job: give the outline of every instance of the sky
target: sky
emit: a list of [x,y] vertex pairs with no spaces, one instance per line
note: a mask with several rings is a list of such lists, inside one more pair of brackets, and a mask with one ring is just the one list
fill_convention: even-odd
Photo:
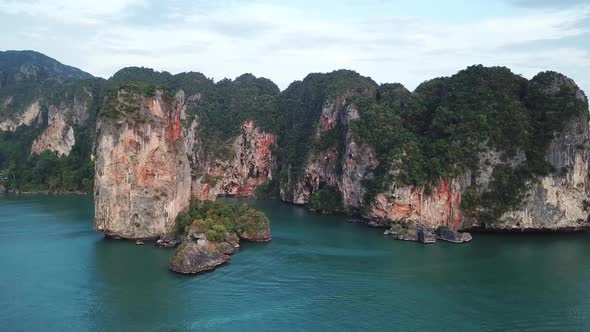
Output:
[[282,89],[312,72],[327,72],[338,69],[352,69],[381,83],[400,82],[411,90],[423,81],[437,77],[451,75],[470,65],[507,66],[515,73],[530,78],[540,71],[555,70],[573,78],[589,95],[590,89],[590,0],[430,0],[418,1],[355,0],[291,1],[265,0],[170,0],[107,0],[95,1],[73,0],[0,0],[0,50],[35,50],[100,77],[108,78],[121,68],[128,66],[143,66],[171,72],[199,71],[216,80],[236,77],[244,73],[270,78]]

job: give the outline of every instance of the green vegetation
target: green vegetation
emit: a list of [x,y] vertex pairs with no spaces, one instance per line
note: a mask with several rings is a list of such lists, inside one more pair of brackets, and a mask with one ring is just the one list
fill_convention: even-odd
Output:
[[277,104],[277,98],[280,91],[276,85],[269,80],[262,78],[257,78],[250,74],[245,74],[233,80],[225,79],[214,85],[206,94],[202,94],[201,101],[189,110],[200,119],[201,128],[201,135],[206,152],[210,155],[222,159],[228,159],[232,157],[231,151],[228,151],[228,142],[240,134],[242,124],[247,120],[253,120],[261,130],[276,133],[279,129],[279,125],[281,121]]
[[[280,164],[279,181],[289,187],[304,175],[305,163],[314,148],[314,140],[315,134],[325,102],[343,96],[351,96],[357,94],[371,94],[376,87],[375,82],[352,71],[340,70],[325,74],[310,74],[302,81],[294,82],[281,94],[279,104],[283,124],[279,133],[279,159]],[[339,128],[322,135],[321,145],[316,149],[320,150],[332,143],[338,138]],[[290,177],[291,183],[287,182]]]
[[[402,185],[427,186],[438,183],[439,179],[457,177],[468,171],[477,172],[479,165],[479,153],[489,148],[501,152],[504,158],[512,158],[518,153],[524,153],[527,157],[524,163],[515,169],[500,165],[494,171],[490,191],[479,198],[475,197],[473,190],[468,190],[463,205],[464,209],[483,211],[489,220],[494,220],[504,212],[516,208],[524,197],[527,183],[536,176],[547,174],[551,170],[545,161],[545,152],[555,132],[563,130],[564,123],[574,115],[587,116],[587,106],[582,100],[576,99],[574,87],[565,82],[563,76],[553,72],[539,74],[529,82],[502,67],[472,66],[449,78],[440,78],[421,84],[412,95],[400,85],[387,85],[381,86],[375,99],[359,97],[354,102],[361,114],[361,120],[355,123],[354,130],[361,140],[373,146],[381,163],[374,171],[374,177],[366,181],[367,201],[371,201],[375,194],[386,189],[394,180]],[[560,90],[554,95],[547,93],[554,86]],[[390,167],[398,170],[399,174],[392,174]]]
[[0,119],[1,119],[21,110],[32,103],[33,101],[44,97],[55,90],[59,90],[64,82],[71,80],[91,80],[93,76],[76,68],[64,65],[55,60],[40,53],[32,51],[0,51]]
[[[269,132],[278,132],[282,122],[277,104],[278,96],[281,90],[271,81],[264,78],[258,78],[250,74],[245,74],[233,80],[224,79],[216,83],[199,73],[190,72],[175,75],[165,72],[157,72],[151,69],[136,67],[128,67],[117,72],[109,81],[112,86],[111,91],[117,91],[121,88],[129,89],[144,95],[153,95],[154,89],[164,89],[172,91],[183,90],[187,98],[187,112],[189,119],[198,118],[202,144],[207,155],[225,160],[232,158],[232,152],[229,148],[228,141],[239,135],[241,131],[241,125],[247,120],[253,120],[260,129]],[[116,104],[105,106],[104,114],[108,115],[121,104],[126,105],[120,101]]]
[[226,232],[234,232],[240,234],[244,233],[253,234],[264,230],[269,224],[269,220],[263,213],[256,210],[245,205],[228,205],[217,202],[207,201],[200,201],[193,199],[188,210],[178,215],[176,221],[174,232],[175,235],[187,234],[189,227],[207,234],[207,238],[212,241],[220,241],[224,239]]
[[[39,90],[39,94],[34,97],[39,98],[42,110],[41,115],[45,122],[39,127],[36,122],[30,126],[21,126],[14,132],[0,132],[0,170],[8,177],[4,182],[6,189],[26,191],[80,191],[89,192],[93,190],[94,164],[90,159],[94,139],[96,115],[100,102],[103,80],[81,80],[67,82]],[[87,111],[85,115],[79,115],[83,122],[68,119],[74,130],[75,145],[68,156],[58,156],[56,152],[46,151],[38,155],[30,153],[30,148],[35,138],[39,136],[47,124],[48,108],[55,106],[64,109],[69,108],[69,116],[74,117],[73,109],[74,105],[86,105]]]
[[215,187],[217,183],[221,180],[221,176],[213,176],[209,174],[205,174],[201,180],[201,183],[205,184],[209,184],[211,187]]
[[7,189],[26,191],[57,191],[61,192],[72,191],[78,191],[91,192],[93,187],[94,165],[89,156],[93,144],[87,141],[88,133],[79,127],[75,128],[76,143],[68,157],[59,157],[56,152],[45,151],[39,155],[29,155],[29,149],[22,146],[29,147],[36,135],[30,133],[39,131],[38,129],[21,127],[14,133],[0,132],[0,169],[7,178],[4,183]]
[[[503,162],[494,169],[488,192],[481,194],[474,188],[467,188],[462,200],[462,207],[468,213],[490,222],[521,203],[528,185],[538,177],[554,171],[545,160],[546,151],[555,134],[564,130],[564,124],[574,116],[586,122],[588,106],[572,82],[556,72],[542,72],[529,81],[502,67],[472,66],[450,77],[438,78],[423,83],[412,93],[399,84],[378,84],[352,71],[342,70],[326,74],[310,74],[302,81],[294,82],[283,93],[269,80],[246,74],[233,80],[225,79],[216,83],[202,74],[191,72],[174,75],[138,67],[123,68],[107,82],[36,53],[0,52],[0,120],[14,117],[36,100],[40,101],[44,123],[21,127],[15,132],[0,132],[0,182],[9,189],[22,190],[91,191],[94,165],[90,160],[97,111],[106,118],[136,112],[141,98],[152,96],[160,89],[170,101],[180,88],[185,92],[186,117],[184,126],[197,118],[199,135],[205,159],[214,157],[226,160],[233,157],[230,141],[240,134],[242,123],[252,119],[260,129],[277,134],[279,150],[272,153],[278,157],[277,178],[257,188],[256,197],[279,197],[279,185],[291,193],[292,186],[304,176],[305,166],[310,157],[330,149],[339,153],[335,173],[341,173],[346,129],[338,120],[334,128],[317,135],[323,108],[333,103],[338,112],[349,106],[357,107],[360,118],[350,123],[356,142],[372,145],[379,163],[362,182],[366,192],[365,202],[371,202],[377,193],[385,191],[394,183],[401,185],[424,186],[427,195],[441,178],[455,178],[469,172],[474,176],[479,171],[480,153],[489,150],[498,151]],[[51,152],[31,156],[29,147],[46,126],[48,107],[72,108],[74,104],[87,104],[88,118],[70,111],[68,123],[74,127],[76,143],[69,156],[62,158]],[[337,189],[322,183],[319,190],[310,196],[310,207],[324,211],[342,210],[342,198]],[[226,224],[217,213],[223,208],[207,206],[207,210],[217,217],[194,215],[185,221],[191,224],[198,218],[213,238],[224,232],[236,229],[236,214]],[[214,186],[220,179],[206,174],[202,181]],[[520,165],[509,165],[516,156],[526,156]]]
[[313,193],[312,194],[309,199],[309,205],[312,209],[325,212],[337,212],[343,210],[342,195],[338,189],[330,186],[325,186],[325,187]]
[[143,98],[147,98],[155,96],[157,91],[161,91],[165,98],[169,101],[173,100],[173,94],[171,90],[165,86],[160,86],[155,84],[142,82],[133,82],[135,83],[115,84],[109,83],[104,101],[101,107],[100,116],[111,118],[115,118],[119,116],[132,114],[139,111],[143,102]]

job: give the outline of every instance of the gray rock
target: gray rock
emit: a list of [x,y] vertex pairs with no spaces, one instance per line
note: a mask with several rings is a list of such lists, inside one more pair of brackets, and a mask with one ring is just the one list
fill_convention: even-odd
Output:
[[156,242],[155,245],[158,247],[169,248],[173,248],[179,245],[181,241],[181,240],[169,235],[163,235],[165,236],[161,236]]
[[370,227],[381,227],[382,225],[375,221],[371,221],[373,220],[370,221],[366,224]]
[[399,224],[392,224],[390,228],[383,233],[386,235],[396,236],[402,229],[402,226]]
[[447,227],[439,227],[436,231],[436,237],[437,239],[453,243],[463,243],[471,241],[472,237],[470,233],[466,232],[460,232],[452,230]]
[[189,240],[183,242],[178,248],[176,253],[170,260],[169,268],[173,271],[185,274],[194,274],[215,269],[218,266],[228,261],[230,257],[221,251],[217,244],[204,239],[200,239],[196,242]]
[[394,238],[398,240],[409,241],[417,241],[419,240],[418,231],[417,229],[411,229],[403,228]]
[[418,230],[418,235],[419,241],[425,244],[437,243],[436,242],[436,236],[433,230],[424,228]]

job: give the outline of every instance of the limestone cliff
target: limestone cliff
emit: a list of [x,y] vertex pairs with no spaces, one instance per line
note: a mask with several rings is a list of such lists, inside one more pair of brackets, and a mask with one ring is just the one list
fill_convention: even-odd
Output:
[[480,156],[481,171],[473,182],[470,174],[454,179],[443,179],[426,195],[424,187],[398,186],[393,185],[390,191],[378,194],[365,217],[386,224],[391,221],[401,222],[414,221],[429,227],[447,226],[453,229],[480,227],[499,230],[534,231],[563,231],[583,229],[590,227],[588,155],[590,151],[590,141],[589,128],[586,115],[570,119],[562,132],[555,137],[550,145],[545,158],[555,171],[550,174],[529,181],[523,201],[518,208],[504,213],[497,222],[489,223],[482,222],[475,216],[465,216],[461,204],[462,195],[471,185],[475,185],[479,196],[487,190],[491,180],[493,168],[503,163],[514,168],[522,164],[522,155],[512,160],[501,162],[497,153],[487,153]]
[[588,160],[590,149],[590,135],[586,116],[580,116],[570,120],[562,132],[557,135],[552,141],[545,158],[555,171],[550,175],[531,181],[526,197],[519,208],[505,213],[501,218],[501,222],[487,225],[488,228],[520,230],[573,230],[590,227],[590,188],[589,183]]
[[[280,195],[282,200],[301,205],[308,204],[313,194],[322,190],[329,193],[337,192],[343,204],[341,208],[351,212],[359,211],[364,205],[365,189],[361,182],[378,163],[373,148],[369,145],[359,140],[352,127],[359,118],[358,110],[352,101],[360,97],[374,98],[377,87],[376,83],[353,72],[341,70],[320,76],[312,74],[299,84],[293,84],[284,93],[286,100],[297,99],[297,103],[286,103],[286,108],[281,111],[289,117],[285,126],[286,135],[279,145],[279,150],[287,150],[280,161],[281,173],[286,174],[280,178]],[[309,94],[309,89],[318,90]]]
[[[325,149],[317,149],[312,152],[306,166],[303,178],[295,184],[292,202],[296,204],[308,204],[311,194],[326,186],[337,188],[342,194],[343,205],[348,209],[355,211],[363,207],[365,191],[361,182],[365,176],[369,175],[371,169],[378,163],[373,150],[369,145],[357,142],[350,126],[352,122],[359,118],[358,111],[354,105],[348,105],[348,98],[341,98],[335,101],[327,101],[322,109],[321,120],[315,135],[316,141],[322,140],[322,135],[336,135],[336,141]],[[283,191],[283,199],[287,197]],[[326,134],[332,130],[334,133]]]
[[[25,110],[21,113],[12,114],[5,119],[0,122],[0,131],[9,131],[14,132],[18,127],[23,126],[28,126],[32,125],[36,121],[42,120],[39,116],[41,111],[41,108],[39,100],[36,100],[24,109]],[[4,103],[5,107],[11,103],[13,97],[7,97]]]
[[[276,135],[262,131],[256,125],[254,121],[248,120],[242,124],[240,135],[230,143],[230,150],[233,156],[228,160],[222,160],[218,158],[208,158],[197,147],[196,153],[201,155],[201,164],[196,164],[193,171],[195,175],[192,191],[195,196],[202,200],[214,200],[219,196],[253,196],[256,187],[272,180],[273,157],[272,149],[276,142]],[[188,131],[192,133],[193,146],[198,147],[200,141],[196,132],[190,126]]]
[[390,222],[399,222],[403,223],[413,221],[430,228],[436,228],[439,226],[447,226],[452,229],[458,229],[462,227],[463,214],[460,207],[461,201],[462,186],[459,181],[442,179],[438,185],[432,189],[431,193],[425,193],[425,187],[418,187],[402,186],[400,187],[392,186],[391,191],[378,194],[375,199],[369,210],[365,215],[366,218],[380,222],[386,225]]
[[[281,91],[272,81],[247,74],[232,80],[214,81],[199,73],[173,74],[135,67],[122,70],[106,82],[33,52],[0,54],[0,171],[13,176],[1,184],[9,190],[27,188],[56,191],[87,190],[93,186],[91,150],[95,157],[96,228],[110,235],[131,238],[155,237],[169,231],[176,215],[187,206],[191,193],[201,199],[214,199],[219,196],[250,196],[262,185],[283,200],[318,210],[347,212],[381,224],[414,222],[430,228],[446,225],[452,230],[476,227],[499,230],[574,230],[588,227],[590,210],[588,167],[589,152],[588,99],[572,80],[556,72],[544,72],[528,80],[503,67],[472,66],[454,75],[426,81],[411,93],[400,84],[379,84],[352,71],[342,70],[324,74],[315,73]],[[103,90],[126,85],[120,90],[103,100]],[[172,97],[164,88],[188,92],[185,105],[183,92]],[[100,121],[94,121],[100,110]]]
[[97,140],[94,154],[96,171],[94,192],[95,200],[95,229],[110,236],[133,239],[154,238],[170,231],[179,212],[188,207],[190,197],[191,175],[184,138],[182,134],[180,119],[184,104],[184,94],[181,90],[171,99],[159,89],[150,95],[129,89],[120,89],[105,102],[97,127]]
[[[469,170],[451,177],[440,177],[423,185],[408,185],[406,170],[407,143],[400,139],[398,147],[402,153],[390,164],[385,164],[385,178],[391,183],[371,197],[371,201],[365,202],[368,180],[374,179],[376,167],[385,162],[379,159],[373,147],[354,133],[355,122],[364,120],[358,110],[359,99],[345,99],[346,94],[325,101],[317,125],[312,148],[300,180],[296,182],[291,193],[285,183],[281,184],[282,199],[298,204],[312,204],[312,196],[327,187],[335,188],[342,201],[344,209],[385,226],[391,223],[416,223],[429,228],[444,226],[454,229],[479,228],[526,231],[561,231],[576,230],[590,227],[590,216],[588,157],[590,152],[587,99],[571,79],[555,73],[544,73],[527,83],[515,77],[516,84],[527,87],[525,92],[518,92],[519,87],[515,87],[515,99],[526,125],[537,126],[530,129],[531,141],[512,151],[509,146],[494,147],[485,136],[479,146],[475,165]],[[399,99],[388,106],[401,113],[380,115],[393,117],[399,122],[406,112],[411,115],[424,105],[412,105],[406,100],[408,92],[400,100],[399,91],[392,99]],[[510,181],[523,181],[521,192],[509,196],[498,191],[502,186],[515,187]],[[546,171],[531,171],[539,162],[534,159],[539,150],[544,154],[540,158],[546,165]],[[326,147],[325,139],[332,130],[336,133]],[[464,195],[476,203],[465,204]],[[545,140],[547,144],[537,142],[538,136]],[[561,112],[553,121],[548,119]],[[533,97],[541,103],[534,104]]]
[[587,109],[587,101],[584,95],[571,80],[559,75],[551,74],[546,82],[532,81],[533,88],[539,88],[541,94],[547,98],[544,102],[554,102],[564,89],[573,89],[572,95],[584,108],[582,112],[569,118],[558,131],[553,132],[549,146],[545,149],[543,158],[550,167],[549,174],[535,177],[526,181],[522,201],[514,208],[503,213],[493,222],[486,221],[481,215],[486,211],[479,207],[475,213],[466,214],[461,203],[463,194],[471,188],[475,197],[484,197],[489,190],[494,179],[494,170],[502,166],[515,170],[527,167],[527,157],[522,151],[509,158],[498,151],[487,150],[479,154],[479,164],[476,173],[469,172],[460,177],[449,179],[441,179],[428,195],[424,193],[424,187],[392,186],[389,192],[378,194],[366,217],[383,221],[397,221],[404,222],[412,220],[431,227],[447,226],[453,229],[477,227],[500,230],[533,231],[562,231],[584,229],[590,226],[588,158],[590,150],[590,139]]

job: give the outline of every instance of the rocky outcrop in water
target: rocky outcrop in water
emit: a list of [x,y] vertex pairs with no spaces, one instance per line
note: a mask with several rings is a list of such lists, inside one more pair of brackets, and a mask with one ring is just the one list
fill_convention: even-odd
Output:
[[[265,215],[245,206],[224,206],[219,203],[196,201],[194,199],[188,211],[179,216],[179,221],[189,220],[193,222],[184,228],[183,241],[170,261],[169,267],[173,271],[185,274],[194,274],[211,270],[230,260],[230,256],[239,248],[241,240],[253,242],[271,242],[270,224]],[[203,214],[208,216],[205,220],[195,217]]]
[[472,240],[471,234],[467,232],[463,232],[455,231],[445,226],[440,226],[435,229],[424,226],[411,221],[410,221],[403,224],[395,223],[383,233],[399,240],[420,242],[426,244],[430,244],[434,243],[438,240],[459,244],[469,242]]
[[435,234],[437,239],[453,243],[464,243],[472,241],[472,235],[466,232],[461,232],[455,231],[445,226],[441,226],[436,229]]
[[95,154],[96,171],[94,195],[95,199],[95,229],[109,236],[132,239],[156,238],[170,231],[174,225],[176,216],[189,206],[191,175],[185,144],[180,125],[180,118],[184,105],[184,95],[181,90],[173,97],[169,97],[160,90],[156,90],[152,96],[129,89],[120,89],[106,101],[99,121]]
[[172,258],[169,266],[172,271],[185,274],[195,274],[215,269],[218,266],[227,262],[230,258],[228,255],[223,253],[217,245],[205,239],[199,239],[195,241],[189,240],[182,243],[179,247],[176,253]]

